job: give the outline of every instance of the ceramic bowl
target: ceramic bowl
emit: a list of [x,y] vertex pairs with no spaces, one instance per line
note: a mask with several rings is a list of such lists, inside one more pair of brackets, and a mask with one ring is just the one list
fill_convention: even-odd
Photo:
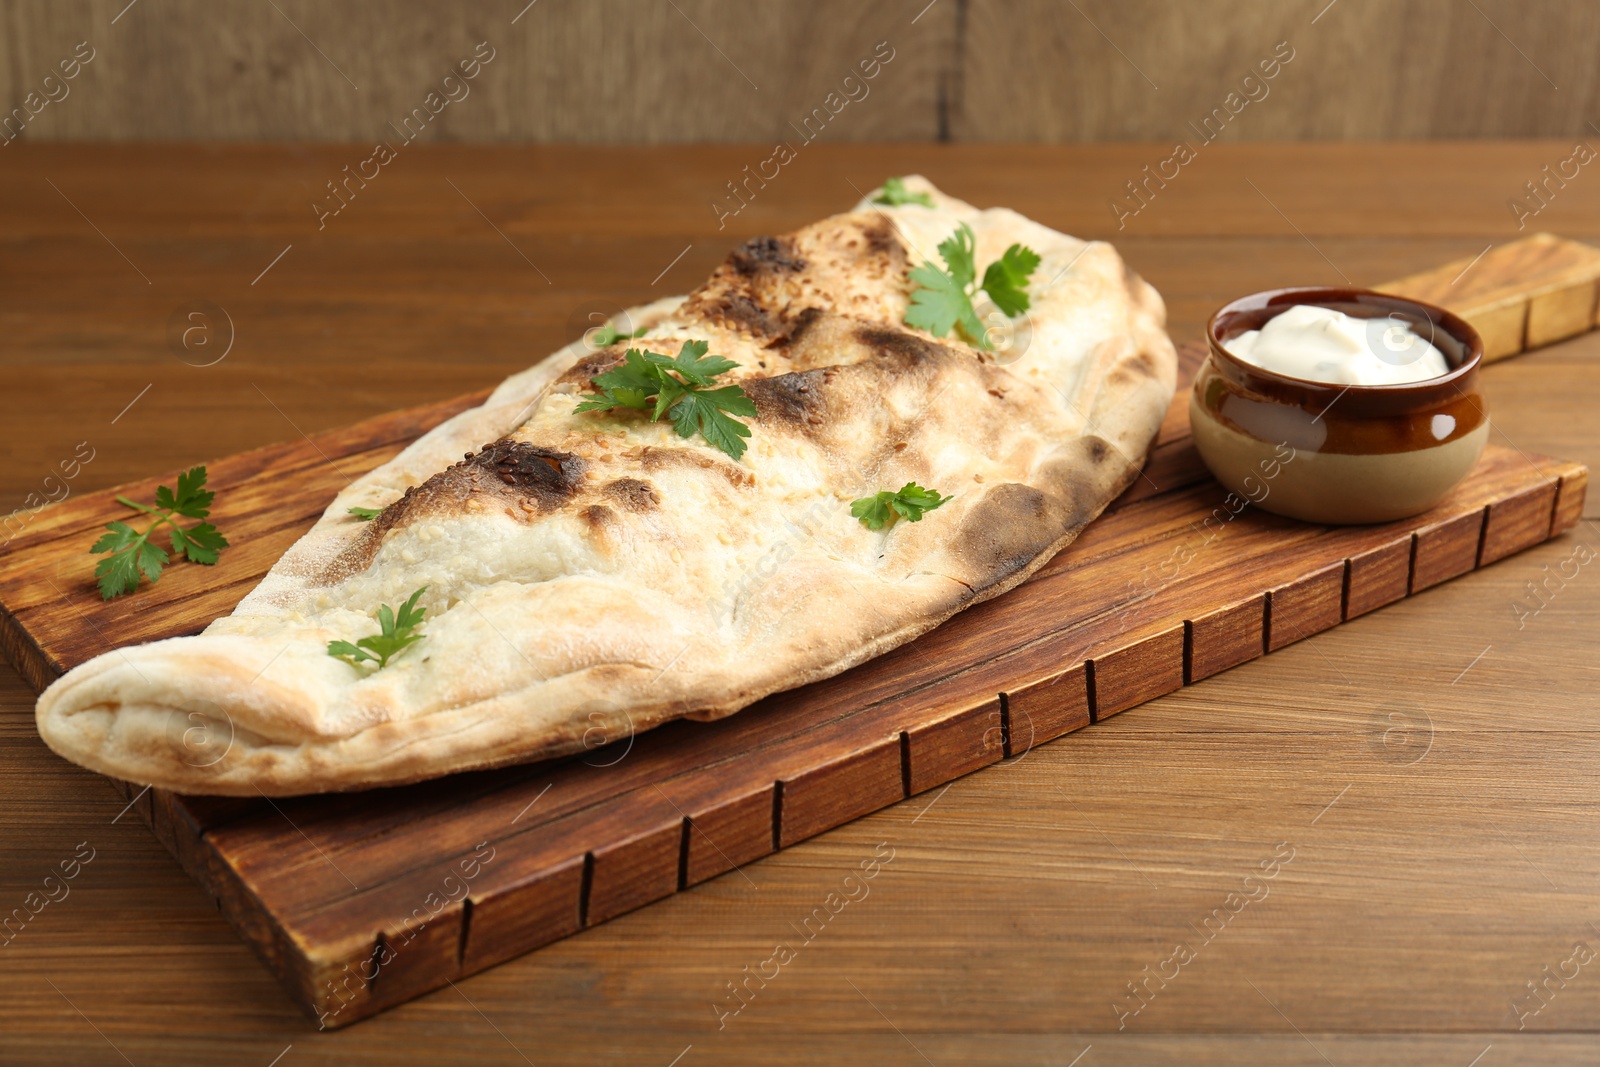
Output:
[[[1323,524],[1379,523],[1415,515],[1432,507],[1474,467],[1487,439],[1490,422],[1477,384],[1483,344],[1475,330],[1459,316],[1431,305],[1369,290],[1317,286],[1255,293],[1226,304],[1211,317],[1207,329],[1209,354],[1195,378],[1189,405],[1194,442],[1203,460],[1222,485],[1265,510]],[[1383,358],[1383,331],[1404,324],[1442,351],[1451,369],[1443,375],[1412,383],[1376,385],[1329,384],[1292,377],[1249,364],[1228,352],[1228,342],[1298,304],[1311,304],[1372,320],[1373,359]]]

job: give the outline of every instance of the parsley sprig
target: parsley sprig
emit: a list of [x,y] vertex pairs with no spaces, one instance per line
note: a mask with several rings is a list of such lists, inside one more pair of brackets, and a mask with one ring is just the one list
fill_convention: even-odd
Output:
[[870,530],[879,530],[901,518],[913,522],[920,521],[925,513],[941,506],[952,498],[910,482],[897,491],[884,490],[874,495],[856,500],[851,504],[851,514]]
[[379,607],[377,614],[381,632],[352,642],[341,640],[330,641],[326,649],[330,656],[342,659],[357,668],[366,662],[374,662],[377,670],[386,667],[390,659],[411,645],[423,639],[425,635],[413,632],[423,619],[426,609],[416,607],[417,601],[426,590],[426,586],[416,590],[401,606],[397,614],[386,604]]
[[347,514],[354,516],[362,521],[370,521],[376,518],[384,510],[381,508],[374,508],[358,506],[352,506],[347,509]]
[[686,341],[676,357],[628,348],[623,363],[592,379],[599,392],[585,395],[574,412],[603,411],[619,408],[650,410],[653,422],[668,416],[679,436],[687,438],[697,432],[712,445],[738,461],[746,449],[745,440],[752,431],[731,415],[756,416],[755,405],[738,385],[714,386],[716,376],[739,365],[723,356],[707,355],[707,341]]
[[946,265],[945,271],[927,262],[909,272],[915,286],[903,321],[939,337],[947,336],[954,327],[973,347],[992,350],[985,328],[972,303],[979,291],[986,292],[1003,314],[1013,318],[1031,306],[1024,287],[1041,260],[1037,252],[1015,243],[985,269],[981,285],[977,283],[974,233],[965,222],[937,248]]
[[905,184],[903,178],[890,176],[872,198],[872,202],[892,206],[911,204],[917,204],[931,208],[935,206],[930,195],[926,192],[912,192]]
[[[111,554],[97,562],[95,573],[103,600],[109,600],[137,589],[141,574],[155,585],[165,565],[177,556],[202,565],[213,565],[228,541],[211,523],[202,521],[188,528],[178,524],[177,517],[206,520],[215,492],[203,488],[208,474],[203,464],[179,475],[176,491],[164,485],[157,488],[154,506],[144,505],[119,495],[117,501],[155,519],[143,532],[121,521],[111,521],[89,551]],[[163,526],[168,526],[172,555],[151,542],[150,537]]]

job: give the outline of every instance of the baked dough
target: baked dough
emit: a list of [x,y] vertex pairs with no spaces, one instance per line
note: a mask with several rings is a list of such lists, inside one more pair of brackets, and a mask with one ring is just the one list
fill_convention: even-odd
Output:
[[[627,325],[649,328],[633,345],[671,354],[693,338],[741,365],[718,380],[739,382],[759,409],[741,462],[635,412],[573,414],[592,377],[620,359],[625,344],[595,351],[578,341],[503,383],[482,406],[456,416],[344,490],[235,611],[202,633],[105,653],[67,673],[38,699],[37,728],[55,752],[104,774],[184,793],[289,795],[404,783],[468,769],[560,756],[681,717],[718,719],[768,694],[832,675],[917,637],[965,607],[1010,590],[1066,545],[1135,477],[1174,391],[1176,359],[1157,292],[1127,269],[1110,245],[1065,236],[1005,209],[977,210],[913,176],[907,188],[931,194],[936,208],[867,204],[782,237],[745,242],[691,295],[638,308]],[[904,326],[910,270],[963,222],[975,232],[979,269],[1018,241],[1042,255],[1029,287],[1032,307],[1013,346],[993,355]],[[376,633],[375,611],[426,585],[424,638],[382,670],[358,669],[326,653],[328,642]],[[849,515],[852,500],[913,481],[953,497],[941,508],[874,533]],[[385,508],[371,523],[347,515],[351,505]]]

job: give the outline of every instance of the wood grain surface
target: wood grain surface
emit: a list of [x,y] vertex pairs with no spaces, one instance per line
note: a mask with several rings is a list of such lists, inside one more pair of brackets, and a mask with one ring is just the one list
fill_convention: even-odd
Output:
[[[1572,953],[1596,937],[1592,638],[1600,608],[1581,548],[1596,542],[1586,517],[1571,534],[1205,680],[1086,731],[802,843],[339,1033],[315,1033],[161,847],[97,778],[52,758],[33,735],[30,694],[10,672],[0,673],[0,887],[19,908],[79,853],[95,856],[2,950],[0,1060],[21,1063],[403,1062],[572,1063],[925,1062],[1153,1063],[1561,1063],[1594,1056],[1600,988]],[[1004,171],[982,150],[818,147],[719,234],[702,198],[743,165],[744,150],[429,150],[316,234],[301,199],[348,158],[345,149],[13,147],[0,176],[0,268],[14,295],[3,315],[8,508],[63,485],[58,465],[89,439],[95,456],[64,484],[72,494],[487,385],[573,334],[589,309],[688,285],[742,235],[788,228],[847,203],[885,174],[917,170],[980,203],[1008,203],[1067,230],[1110,239],[1168,296],[1179,338],[1228,297],[1273,285],[1396,278],[1517,236],[1503,201],[1559,144],[1221,147],[1118,234],[1102,200],[1147,154],[1143,147],[1009,150]],[[1600,349],[1592,333],[1485,370],[1499,446],[1595,462]],[[228,357],[210,366],[166,336],[168,318],[197,297],[227,311],[237,336]],[[1592,242],[1600,233],[1600,201],[1577,183],[1539,217],[1540,227]],[[768,973],[779,941],[800,947],[721,1029],[716,1009],[750,973]],[[1312,576],[1285,597],[1310,619],[1328,611],[1330,580]],[[1362,564],[1378,599],[1397,561],[1378,553]],[[844,878],[878,855],[878,871],[854,901]],[[1179,940],[1198,949],[1172,979],[1171,957]],[[445,183],[448,176],[506,236]]]
[[[1600,17],[1593,6],[1565,0],[1018,0],[897,0],[869,5],[843,0],[586,0],[582,4],[513,0],[448,7],[416,0],[330,5],[301,0],[223,6],[201,0],[14,0],[0,9],[0,105],[35,110],[22,137],[39,140],[312,139],[372,144],[413,111],[480,42],[495,50],[490,65],[425,124],[424,139],[448,141],[753,142],[769,150],[817,107],[828,107],[827,140],[1081,141],[1142,140],[1204,144],[1194,130],[1217,109],[1226,140],[1541,136],[1592,139],[1600,92],[1590,59],[1600,45]],[[43,83],[84,41],[96,58],[71,82]],[[883,41],[894,60],[868,83],[843,81]],[[1260,79],[1281,44],[1289,64]]]
[[1545,233],[1538,233],[1429,270],[1377,286],[1381,290],[1440,305],[1446,305],[1473,325],[1483,340],[1485,364],[1563,340],[1595,328],[1597,312],[1597,284],[1600,280],[1600,249]]
[[[1206,348],[1192,341],[1180,350],[1180,393],[1140,478],[1069,548],[1012,593],[964,612],[927,636],[825,681],[766,698],[734,718],[586,738],[587,755],[351,795],[225,801],[113,783],[321,1029],[343,1027],[483,968],[591,927],[840,825],[1125,711],[1344,621],[1352,600],[1362,614],[1568,532],[1583,509],[1587,468],[1491,445],[1470,477],[1433,510],[1414,519],[1374,526],[1321,528],[1252,510],[1209,478],[1187,432],[1187,389]],[[108,647],[197,633],[255,586],[277,557],[318,519],[342,484],[332,472],[360,475],[483,395],[476,394],[208,463],[209,484],[219,496],[210,516],[233,543],[212,568],[180,568],[110,603],[99,597],[85,545],[126,510],[115,498],[147,499],[175,474],[72,498],[33,516],[0,557],[0,650],[35,690]],[[231,722],[200,726],[175,715],[172,739],[193,766],[220,766],[232,745]],[[723,1014],[736,1014],[756,987],[744,985]],[[1374,573],[1353,562],[1377,557],[1396,564]]]

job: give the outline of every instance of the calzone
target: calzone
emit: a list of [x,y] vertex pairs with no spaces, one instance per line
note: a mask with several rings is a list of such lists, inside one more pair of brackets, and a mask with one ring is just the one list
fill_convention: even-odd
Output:
[[[233,613],[196,634],[109,652],[68,672],[39,697],[36,724],[55,752],[104,774],[184,793],[290,795],[404,783],[468,769],[553,757],[681,717],[718,719],[771,693],[830,676],[915,638],[964,608],[1012,589],[1064,547],[1135,478],[1174,392],[1176,363],[1161,298],[1105,244],[1067,237],[1004,208],[977,210],[913,176],[904,186],[932,203],[871,204],[787,234],[742,243],[694,293],[639,308],[618,327],[645,333],[598,349],[580,340],[507,380],[482,404],[436,427],[391,461],[352,482]],[[670,355],[692,339],[736,363],[716,384],[738,384],[754,406],[747,451],[738,459],[644,411],[575,411],[629,346]],[[963,222],[971,227],[979,269],[1019,243],[1042,257],[1026,286],[1032,307],[1013,319],[991,310],[992,351],[906,326],[910,277]],[[422,638],[379,669],[330,656],[329,644],[375,634],[380,606],[396,607],[421,588]],[[851,513],[852,502],[914,482],[949,498],[940,508],[872,530]],[[351,506],[383,509],[371,522],[349,515]]]

